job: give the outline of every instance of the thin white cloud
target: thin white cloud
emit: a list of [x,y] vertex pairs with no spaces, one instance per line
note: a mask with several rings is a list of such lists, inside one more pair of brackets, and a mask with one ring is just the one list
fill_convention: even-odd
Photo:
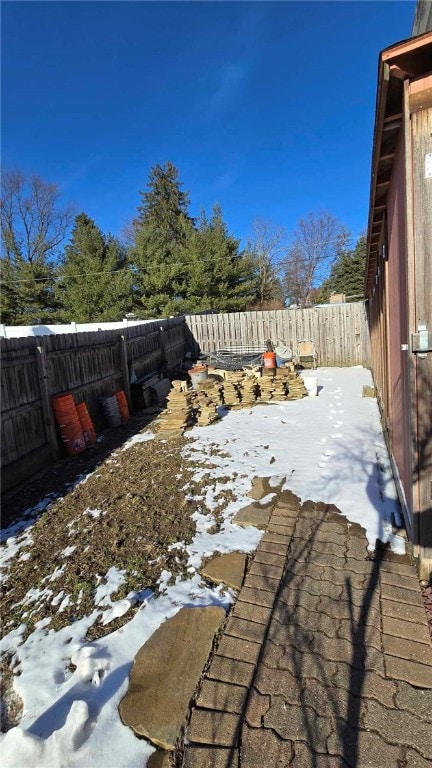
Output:
[[[240,170],[239,163],[236,159],[232,161],[226,161],[230,164],[220,174],[211,179],[209,184],[194,190],[194,197],[197,199],[207,198],[207,205],[208,203],[207,213],[218,198],[219,193],[231,187],[238,179],[240,175]],[[208,201],[212,199],[211,203]]]
[[228,167],[226,171],[216,178],[212,187],[214,191],[221,191],[227,189],[235,183],[239,176],[239,171],[237,165]]
[[232,105],[247,78],[251,64],[251,60],[246,60],[229,64],[222,67],[214,92],[210,97],[206,112],[206,119],[212,119],[219,115]]

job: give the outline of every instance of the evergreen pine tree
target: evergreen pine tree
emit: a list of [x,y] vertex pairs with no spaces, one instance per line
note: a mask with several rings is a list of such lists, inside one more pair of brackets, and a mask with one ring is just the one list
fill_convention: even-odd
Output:
[[147,224],[153,224],[163,233],[168,241],[178,242],[184,233],[182,219],[187,219],[190,223],[194,223],[188,213],[189,205],[189,194],[181,189],[182,184],[179,180],[178,170],[169,160],[164,167],[157,163],[150,171],[147,191],[141,192],[142,200],[141,204],[137,207],[138,215],[134,221],[134,226],[137,230]]
[[0,265],[0,322],[7,325],[12,325],[16,322],[18,302],[18,283],[16,282],[19,274],[15,264],[11,258],[7,257],[2,257]]
[[58,295],[61,299],[63,319],[67,321],[88,322],[119,320],[132,306],[132,274],[126,263],[126,256],[119,242],[111,236],[105,237],[94,221],[82,212],[76,217],[70,243],[66,246],[63,263],[60,270],[60,281],[57,288]]
[[320,291],[320,301],[324,302],[328,300],[332,293],[343,293],[348,299],[351,297],[359,298],[363,295],[364,289],[366,251],[366,235],[361,235],[353,250],[344,251],[332,267],[329,278],[322,285]]
[[179,308],[184,297],[184,289],[187,284],[186,273],[187,249],[193,230],[193,219],[188,215],[189,195],[180,189],[181,185],[178,176],[178,171],[172,163],[168,162],[165,166],[155,165],[150,172],[147,192],[142,193],[142,203],[138,208],[138,216],[134,221],[135,241],[130,250],[130,259],[133,266],[136,307],[136,312],[147,317],[164,316],[180,312]]
[[54,291],[55,266],[42,258],[37,258],[31,263],[19,255],[13,258],[5,256],[1,259],[0,282],[0,304],[1,322],[8,325],[33,325],[45,323],[53,323],[57,321],[59,308]]
[[185,259],[189,260],[185,283],[182,292],[184,299],[181,306],[182,311],[192,312],[210,309],[221,311],[241,311],[249,304],[254,294],[253,269],[253,259],[248,253],[239,253],[239,241],[228,233],[220,205],[215,205],[209,220],[203,211],[198,224],[198,229],[193,232],[187,247]]

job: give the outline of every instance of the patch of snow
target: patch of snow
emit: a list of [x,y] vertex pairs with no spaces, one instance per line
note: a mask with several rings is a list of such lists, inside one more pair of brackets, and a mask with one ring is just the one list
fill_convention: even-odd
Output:
[[[14,688],[24,701],[24,710],[21,724],[0,736],[2,766],[24,765],[30,768],[79,768],[86,766],[96,768],[143,768],[154,749],[146,741],[135,737],[132,730],[122,725],[117,708],[128,687],[130,670],[133,658],[142,645],[165,620],[175,615],[182,606],[221,606],[228,610],[233,598],[229,590],[207,587],[198,576],[191,580],[179,580],[157,599],[146,599],[140,609],[126,625],[100,640],[89,643],[83,638],[100,613],[96,612],[57,632],[37,628],[23,644],[19,645],[19,634],[15,641],[19,673],[14,679]],[[70,661],[77,667],[72,675],[67,675],[64,668]]]
[[2,543],[11,537],[15,537],[30,526],[32,526],[41,513],[45,511],[58,496],[54,493],[50,493],[35,505],[26,509],[22,514],[20,519],[4,529],[0,534],[0,542]]
[[117,591],[121,585],[125,583],[126,572],[125,570],[121,570],[113,566],[107,571],[105,578],[105,582],[99,585],[96,590],[94,600],[96,606],[103,606],[112,604],[110,597],[112,593]]
[[188,566],[198,569],[201,566],[203,559],[208,557],[217,552],[223,554],[235,551],[250,552],[255,551],[264,532],[252,527],[242,528],[226,520],[218,533],[212,534],[205,531],[199,532],[194,538],[193,542],[186,547],[188,554]]
[[207,515],[197,511],[191,515],[191,519],[195,521],[196,527],[198,533],[205,533],[214,525],[215,521],[213,515],[209,514]]
[[[4,544],[0,547],[0,583],[5,581],[7,578],[7,572],[10,565],[11,561],[20,550],[25,547],[30,547],[33,542],[33,538],[30,530],[27,530],[26,532],[16,536],[9,536]],[[28,558],[31,553],[24,553],[20,556],[22,557],[26,554]]]
[[105,625],[109,623],[116,618],[120,617],[127,613],[128,610],[134,605],[136,601],[132,599],[128,598],[124,598],[124,599],[116,601],[112,603],[112,607],[107,610],[103,612],[102,624]]
[[60,553],[62,557],[70,557],[77,548],[77,546],[76,545],[72,545],[67,547]]
[[34,603],[38,603],[49,599],[53,595],[53,591],[49,588],[45,588],[41,589],[36,587],[31,587],[27,592],[23,599],[17,605],[25,605]]
[[95,509],[87,508],[84,512],[83,514],[87,515],[93,518],[98,518],[102,513],[103,515],[102,511],[96,508]]
[[123,451],[127,450],[136,444],[147,442],[154,439],[155,436],[154,433],[149,430],[144,431],[146,432],[139,433],[133,436],[127,441],[126,441],[121,450]]
[[159,586],[160,591],[163,592],[167,587],[168,583],[172,576],[172,572],[165,570],[163,570],[157,582]]
[[61,590],[51,601],[51,605],[56,606],[57,606],[62,599],[64,595],[64,590]]
[[[230,411],[224,419],[204,429],[194,428],[189,434],[195,440],[187,448],[191,456],[204,458],[215,446],[230,455],[224,461],[226,474],[228,468],[238,473],[236,484],[237,493],[242,493],[242,478],[274,474],[287,476],[286,486],[304,501],[308,499],[335,504],[350,521],[359,523],[365,528],[370,548],[374,550],[376,539],[389,543],[394,551],[401,552],[405,550],[403,538],[392,535],[391,516],[399,514],[399,505],[381,425],[378,406],[375,399],[362,397],[363,384],[373,385],[370,371],[361,367],[348,368],[325,368],[303,372],[304,377],[317,376],[321,389],[317,397],[254,407],[252,419],[248,410]],[[338,431],[334,431],[330,414],[340,403],[344,406],[338,422]],[[210,479],[219,476],[219,469],[212,456],[212,465],[206,472]],[[324,462],[322,455],[323,447],[331,441],[331,448]],[[265,433],[268,450],[255,450],[262,442]],[[203,477],[203,470],[197,470],[196,477]],[[246,497],[243,504],[251,502]]]
[[259,505],[265,506],[271,503],[274,498],[276,495],[276,493],[270,493],[255,502]]
[[273,488],[279,486],[285,480],[285,476],[281,475],[272,475],[274,476],[270,476],[269,482],[269,486]]
[[65,568],[65,567],[64,563],[62,566],[56,567],[52,574],[49,576],[44,578],[43,580],[44,582],[48,580],[52,581],[56,580],[61,577],[64,572]]
[[62,601],[58,610],[58,614],[59,613],[63,612],[70,603],[71,601],[71,595],[69,594],[67,594]]
[[0,653],[15,653],[18,647],[22,642],[22,637],[27,627],[28,626],[24,623],[17,628],[13,630],[6,635],[0,639]]
[[98,470],[93,470],[93,471],[86,474],[79,475],[74,482],[68,485],[68,490],[71,490],[78,486],[86,483],[90,477],[92,477],[97,471]]

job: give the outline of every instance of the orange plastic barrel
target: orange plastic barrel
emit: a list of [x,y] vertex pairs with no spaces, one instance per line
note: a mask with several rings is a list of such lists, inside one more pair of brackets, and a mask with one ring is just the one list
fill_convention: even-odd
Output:
[[65,445],[68,455],[73,456],[85,450],[85,441],[83,433],[80,426],[75,427],[63,426],[61,430],[62,439]]
[[58,396],[52,399],[54,413],[55,411],[56,418],[60,419],[69,416],[75,412],[75,404],[73,398],[73,396],[69,394],[70,395]]
[[66,450],[69,455],[75,455],[85,450],[85,440],[79,420],[76,407],[72,395],[69,394],[53,398],[53,408],[56,420],[59,427],[62,440],[64,442]]
[[128,421],[130,417],[129,409],[127,399],[124,391],[121,390],[114,393],[117,400],[121,417],[122,422]]
[[83,434],[86,445],[91,445],[96,443],[96,434],[93,423],[88,411],[87,407],[85,403],[76,404],[76,408],[79,421]]
[[267,368],[276,368],[276,354],[273,352],[267,352],[263,354],[264,367]]

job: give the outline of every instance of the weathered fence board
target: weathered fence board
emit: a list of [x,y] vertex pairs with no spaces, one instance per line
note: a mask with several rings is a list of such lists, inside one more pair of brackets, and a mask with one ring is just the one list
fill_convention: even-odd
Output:
[[99,401],[100,395],[111,394],[120,389],[128,390],[129,377],[133,369],[138,378],[154,371],[179,367],[185,355],[187,329],[184,318],[180,317],[106,331],[82,332],[71,334],[5,339],[0,339],[1,361],[1,442],[2,490],[5,491],[57,458],[59,451],[53,426],[54,420],[51,402],[53,396],[72,392],[76,403],[85,401],[96,426],[100,428],[103,424]]
[[301,310],[288,310],[218,314],[192,315],[185,317],[189,330],[189,348],[192,354],[199,352],[208,353],[229,347],[265,345],[266,340],[271,339],[274,345],[282,344],[289,347],[295,352],[299,342],[306,340],[313,341],[317,350],[319,366],[349,366],[370,364],[369,334],[363,302],[328,305]]

